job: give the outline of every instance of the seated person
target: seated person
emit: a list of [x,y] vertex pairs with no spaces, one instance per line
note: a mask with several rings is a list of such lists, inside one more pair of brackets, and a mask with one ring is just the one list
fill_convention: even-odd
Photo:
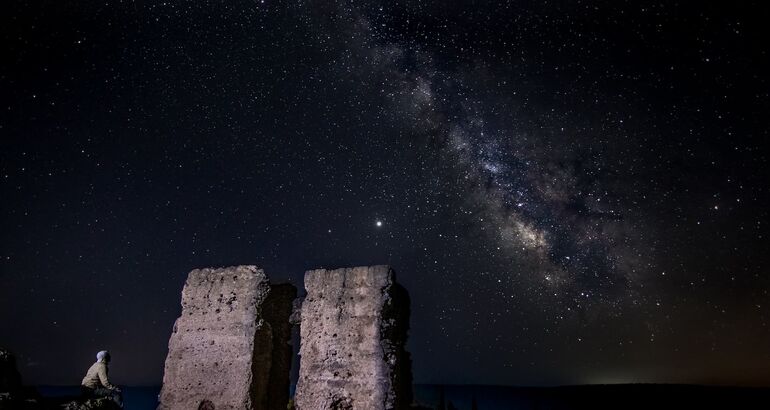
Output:
[[107,397],[115,401],[118,405],[122,407],[122,403],[121,390],[116,386],[110,383],[108,376],[108,365],[111,359],[110,354],[106,351],[99,351],[96,356],[97,360],[88,370],[81,383],[81,390],[85,398]]

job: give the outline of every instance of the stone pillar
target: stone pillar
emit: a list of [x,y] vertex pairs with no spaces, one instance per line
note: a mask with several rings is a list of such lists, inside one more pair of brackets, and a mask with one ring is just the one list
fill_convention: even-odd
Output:
[[386,265],[330,270],[319,269],[306,272],[305,277],[306,296],[301,309],[301,324],[300,371],[295,400],[297,410],[353,409],[358,410],[403,409],[408,407],[411,401],[411,361],[405,349],[409,317],[409,299],[406,290],[396,283],[393,271]]
[[175,324],[169,343],[169,351],[166,361],[159,410],[222,410],[226,409],[239,410],[285,409],[288,398],[289,371],[282,371],[289,366],[291,357],[289,316],[296,289],[290,285],[271,286],[263,270],[253,266],[234,266],[236,267],[197,269],[190,272],[182,293],[182,312]]

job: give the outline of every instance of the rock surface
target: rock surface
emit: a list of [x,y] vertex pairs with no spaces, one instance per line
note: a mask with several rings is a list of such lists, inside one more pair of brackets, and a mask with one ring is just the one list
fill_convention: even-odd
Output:
[[268,409],[285,409],[288,399],[291,350],[290,344],[291,330],[288,320],[296,290],[292,285],[271,285],[262,269],[252,266],[236,266],[226,268],[193,270],[189,275],[182,293],[182,312],[175,324],[169,343],[169,352],[166,360],[159,409],[180,410],[211,409],[255,410]]
[[21,383],[20,376],[17,370],[15,356],[8,350],[0,347],[0,410],[16,408],[20,399],[19,394],[21,387]]
[[38,393],[32,388],[23,386],[21,382],[21,378],[16,366],[16,358],[8,349],[0,348],[0,410],[37,410],[43,408],[40,403]]
[[97,399],[80,400],[72,401],[68,403],[62,405],[58,407],[64,410],[120,410],[121,408],[112,400],[108,398],[95,398]]
[[21,379],[16,366],[16,361],[14,355],[8,350],[0,347],[0,393],[7,393],[10,395],[17,393],[21,388]]
[[409,299],[406,290],[395,282],[394,273],[387,265],[330,270],[319,269],[306,272],[305,277],[306,296],[301,309],[301,323],[300,372],[295,399],[296,408],[302,410],[347,409],[364,410],[395,409],[408,408],[411,401],[411,361],[405,349],[409,317]]

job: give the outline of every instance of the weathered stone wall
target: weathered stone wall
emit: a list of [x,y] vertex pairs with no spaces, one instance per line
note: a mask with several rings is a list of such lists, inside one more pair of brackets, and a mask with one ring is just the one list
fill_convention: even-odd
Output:
[[254,266],[237,266],[228,268],[192,270],[189,275],[182,293],[182,312],[175,324],[169,343],[159,408],[164,410],[227,409],[240,410],[285,409],[288,398],[288,371],[281,372],[290,362],[290,330],[288,318],[296,291],[292,285],[279,285],[271,287],[263,271]]
[[319,269],[305,272],[305,285],[307,293],[301,308],[301,323],[300,372],[295,399],[297,409],[304,410],[348,409],[363,410],[406,409],[411,401],[411,378],[410,359],[405,347],[409,316],[409,298],[404,288],[396,284],[393,271],[386,265],[330,270]]

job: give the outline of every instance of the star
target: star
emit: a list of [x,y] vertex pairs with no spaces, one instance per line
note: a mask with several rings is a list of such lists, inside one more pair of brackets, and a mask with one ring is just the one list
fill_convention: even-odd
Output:
[[[9,91],[2,95],[0,170],[0,278],[0,323],[24,331],[3,333],[2,343],[20,347],[15,353],[44,364],[25,368],[25,378],[44,382],[81,377],[79,365],[60,370],[46,340],[57,340],[57,350],[88,358],[93,348],[74,335],[92,332],[89,342],[121,343],[124,328],[144,345],[117,356],[148,365],[121,369],[116,376],[129,383],[159,384],[162,358],[176,317],[183,278],[188,269],[256,261],[272,280],[295,283],[301,294],[304,271],[331,264],[341,267],[387,262],[398,272],[411,301],[413,381],[565,384],[628,371],[628,379],[737,382],[768,385],[770,329],[766,268],[768,191],[761,176],[769,161],[759,148],[768,96],[761,64],[742,64],[766,59],[757,19],[740,14],[752,6],[665,5],[654,10],[617,4],[600,8],[510,5],[501,1],[469,9],[408,0],[397,5],[332,2],[321,12],[300,1],[288,7],[261,0],[253,7],[175,5],[159,22],[157,8],[107,11],[109,22],[91,25],[105,7],[67,8],[67,20],[46,8],[44,21],[35,6],[11,9],[14,22],[3,39],[10,64],[2,69]],[[109,283],[121,302],[95,311],[91,322],[78,321],[79,313],[103,302]],[[712,345],[735,346],[734,340],[751,340],[720,360],[702,364]],[[576,19],[574,25],[540,23],[559,8]],[[643,355],[661,373],[629,368],[626,359]],[[181,64],[173,64],[179,50],[192,50]],[[124,38],[164,38],[158,42],[125,42]],[[42,148],[30,133],[57,143]],[[78,290],[75,298],[62,290],[63,282]],[[51,52],[44,64],[28,56]],[[197,36],[177,36],[193,24]],[[527,363],[549,364],[532,373]],[[638,345],[654,336],[654,348]],[[134,265],[142,267],[143,278],[135,278]],[[737,40],[746,47],[723,47]],[[461,352],[457,361],[440,359]],[[508,321],[525,331],[499,325]],[[220,63],[236,49],[239,56]],[[585,350],[573,349],[579,337]]]

